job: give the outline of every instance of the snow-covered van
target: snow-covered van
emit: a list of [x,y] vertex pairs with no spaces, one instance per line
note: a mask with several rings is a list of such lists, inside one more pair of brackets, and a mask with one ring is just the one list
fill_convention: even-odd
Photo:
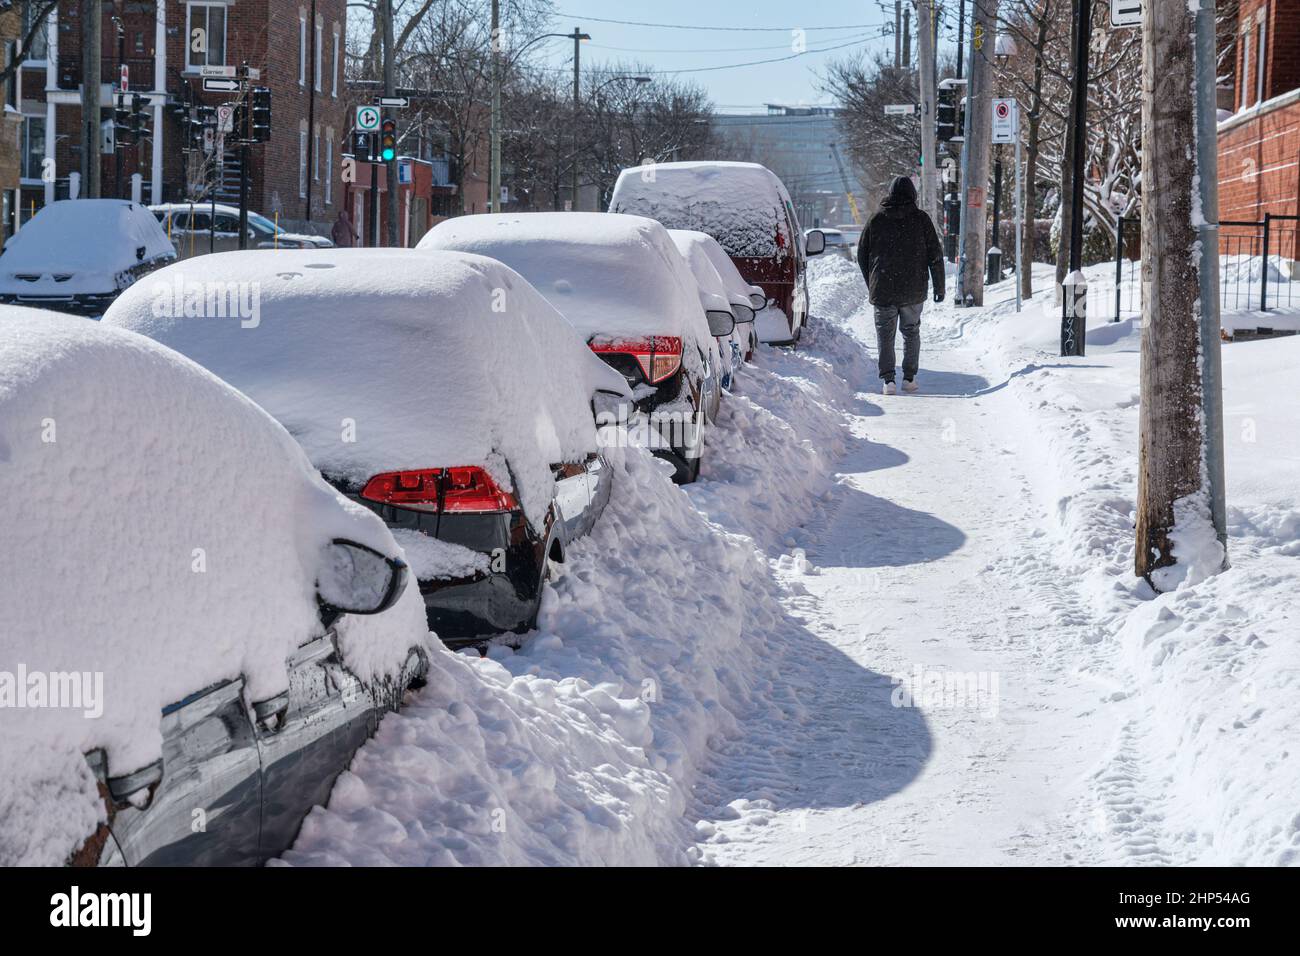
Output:
[[701,231],[715,238],[748,281],[762,287],[770,304],[757,315],[756,326],[761,341],[786,345],[798,339],[807,322],[806,256],[819,254],[824,247],[820,235],[810,235],[805,243],[789,195],[778,177],[761,164],[733,162],[678,162],[633,167],[622,170],[611,197],[609,212],[635,214],[655,219],[669,228]]
[[25,305],[87,315],[99,315],[123,291],[143,276],[176,259],[175,249],[148,208],[130,201],[111,199],[60,200],[44,207],[6,243],[0,258],[0,303]]

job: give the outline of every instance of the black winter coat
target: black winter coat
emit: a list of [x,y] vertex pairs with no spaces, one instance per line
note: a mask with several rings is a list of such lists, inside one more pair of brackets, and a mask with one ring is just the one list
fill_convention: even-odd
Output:
[[925,301],[927,294],[927,273],[936,290],[944,290],[945,275],[941,244],[929,215],[917,207],[915,187],[908,177],[896,177],[891,185],[890,193],[869,221],[860,238],[857,256],[859,266],[867,282],[870,302],[874,305],[891,306],[913,305]]

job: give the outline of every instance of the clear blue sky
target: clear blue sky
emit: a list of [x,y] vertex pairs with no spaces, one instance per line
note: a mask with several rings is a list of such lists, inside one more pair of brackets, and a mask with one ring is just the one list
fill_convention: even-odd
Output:
[[[694,80],[705,87],[719,112],[761,109],[764,103],[807,104],[830,102],[817,86],[817,72],[828,60],[872,47],[893,50],[893,35],[881,36],[884,26],[893,27],[893,1],[889,0],[888,15],[872,0],[713,0],[555,0],[551,29],[564,33],[578,26],[593,39],[582,46],[582,68],[616,60],[640,60],[661,71],[688,71],[792,56],[793,28],[805,30],[807,52],[791,59],[727,69],[678,73],[679,78]],[[554,68],[572,67],[571,44],[545,40],[544,57]],[[640,26],[606,20],[633,21],[664,26]],[[951,20],[955,24],[956,0],[950,0]],[[948,26],[949,43],[956,29]]]

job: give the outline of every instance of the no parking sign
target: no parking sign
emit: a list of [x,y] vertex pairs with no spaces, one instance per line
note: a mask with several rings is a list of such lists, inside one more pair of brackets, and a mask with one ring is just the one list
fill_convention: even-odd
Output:
[[1005,143],[1015,143],[1018,139],[1018,101],[1013,98],[994,98],[992,102],[992,135],[991,140],[992,144]]

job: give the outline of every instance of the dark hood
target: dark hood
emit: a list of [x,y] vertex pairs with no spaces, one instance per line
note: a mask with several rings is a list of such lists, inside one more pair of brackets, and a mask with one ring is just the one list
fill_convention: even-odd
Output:
[[917,196],[915,187],[910,178],[905,176],[898,176],[892,181],[888,196],[881,202],[881,208],[887,213],[899,216],[911,208],[915,208]]

